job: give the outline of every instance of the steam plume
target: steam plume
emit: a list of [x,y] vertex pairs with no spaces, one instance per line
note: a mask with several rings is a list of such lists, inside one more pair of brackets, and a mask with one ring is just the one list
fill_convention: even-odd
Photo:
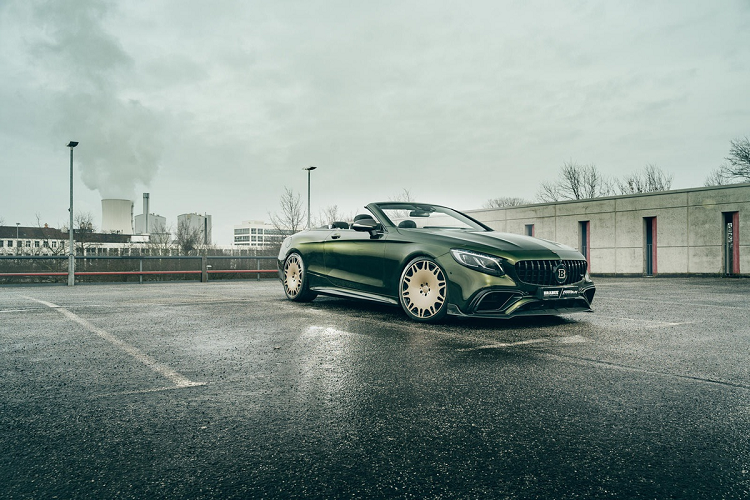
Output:
[[149,108],[136,100],[125,97],[135,73],[133,61],[116,38],[105,30],[105,21],[112,4],[94,0],[49,1],[35,7],[34,15],[43,28],[43,38],[32,45],[32,52],[38,63],[45,65],[53,76],[45,83],[56,95],[50,117],[60,138],[81,141],[76,159],[85,185],[91,189],[98,190],[102,198],[117,198],[134,199],[136,184],[148,185],[157,173],[162,154],[165,119],[162,114]]

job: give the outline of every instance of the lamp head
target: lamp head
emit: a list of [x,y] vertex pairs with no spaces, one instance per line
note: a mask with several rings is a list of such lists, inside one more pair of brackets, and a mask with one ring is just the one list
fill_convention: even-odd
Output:
[[314,170],[318,167],[313,166],[309,166],[311,167],[303,168],[303,170],[310,171]]
[[80,143],[75,141],[70,141],[67,147],[70,147],[71,149],[75,147]]

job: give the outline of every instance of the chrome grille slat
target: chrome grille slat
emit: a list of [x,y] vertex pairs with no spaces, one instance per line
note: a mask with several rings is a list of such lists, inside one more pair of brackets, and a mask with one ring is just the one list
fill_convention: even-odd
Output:
[[[561,260],[540,259],[542,260],[528,260],[518,261],[515,266],[516,273],[519,280],[524,283],[529,284],[545,286],[559,286],[552,271]],[[584,278],[587,267],[586,261],[582,260],[562,260],[568,269],[568,277],[564,285],[576,283],[580,281]]]

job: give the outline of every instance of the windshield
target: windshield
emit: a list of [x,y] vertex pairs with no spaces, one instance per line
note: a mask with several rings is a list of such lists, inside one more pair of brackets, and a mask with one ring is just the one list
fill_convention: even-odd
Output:
[[417,203],[394,202],[394,203],[379,204],[378,207],[392,224],[400,228],[413,229],[453,229],[486,231],[486,228],[461,213],[446,207]]

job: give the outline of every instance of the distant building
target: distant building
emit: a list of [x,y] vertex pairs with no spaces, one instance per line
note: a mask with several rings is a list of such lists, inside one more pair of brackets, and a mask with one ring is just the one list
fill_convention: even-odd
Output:
[[143,193],[143,213],[135,216],[134,220],[135,234],[137,235],[152,234],[156,233],[161,234],[167,234],[166,229],[166,218],[149,212],[150,193]]
[[267,247],[278,246],[289,232],[277,230],[273,225],[265,223],[261,221],[243,221],[242,224],[234,226],[234,235],[233,244],[237,247],[259,249]]
[[[152,213],[150,214],[140,214],[135,216],[135,234],[139,235],[144,234],[149,234],[165,232],[166,226],[166,218]],[[148,220],[145,218],[148,217]]]
[[188,228],[200,231],[201,235],[201,244],[207,245],[211,244],[212,222],[212,215],[202,215],[195,213],[185,214],[178,215],[178,230],[179,232],[179,227],[186,224]]
[[102,199],[102,224],[101,229],[103,233],[111,233],[124,234],[128,235],[133,234],[133,208],[134,204],[131,200],[119,199]]
[[[46,256],[53,255],[64,255],[68,253],[69,233],[58,229],[47,227],[32,227],[0,226],[0,255]],[[77,228],[74,232],[76,255],[96,255],[110,250],[127,249],[132,247],[130,235],[107,233],[80,232]]]

